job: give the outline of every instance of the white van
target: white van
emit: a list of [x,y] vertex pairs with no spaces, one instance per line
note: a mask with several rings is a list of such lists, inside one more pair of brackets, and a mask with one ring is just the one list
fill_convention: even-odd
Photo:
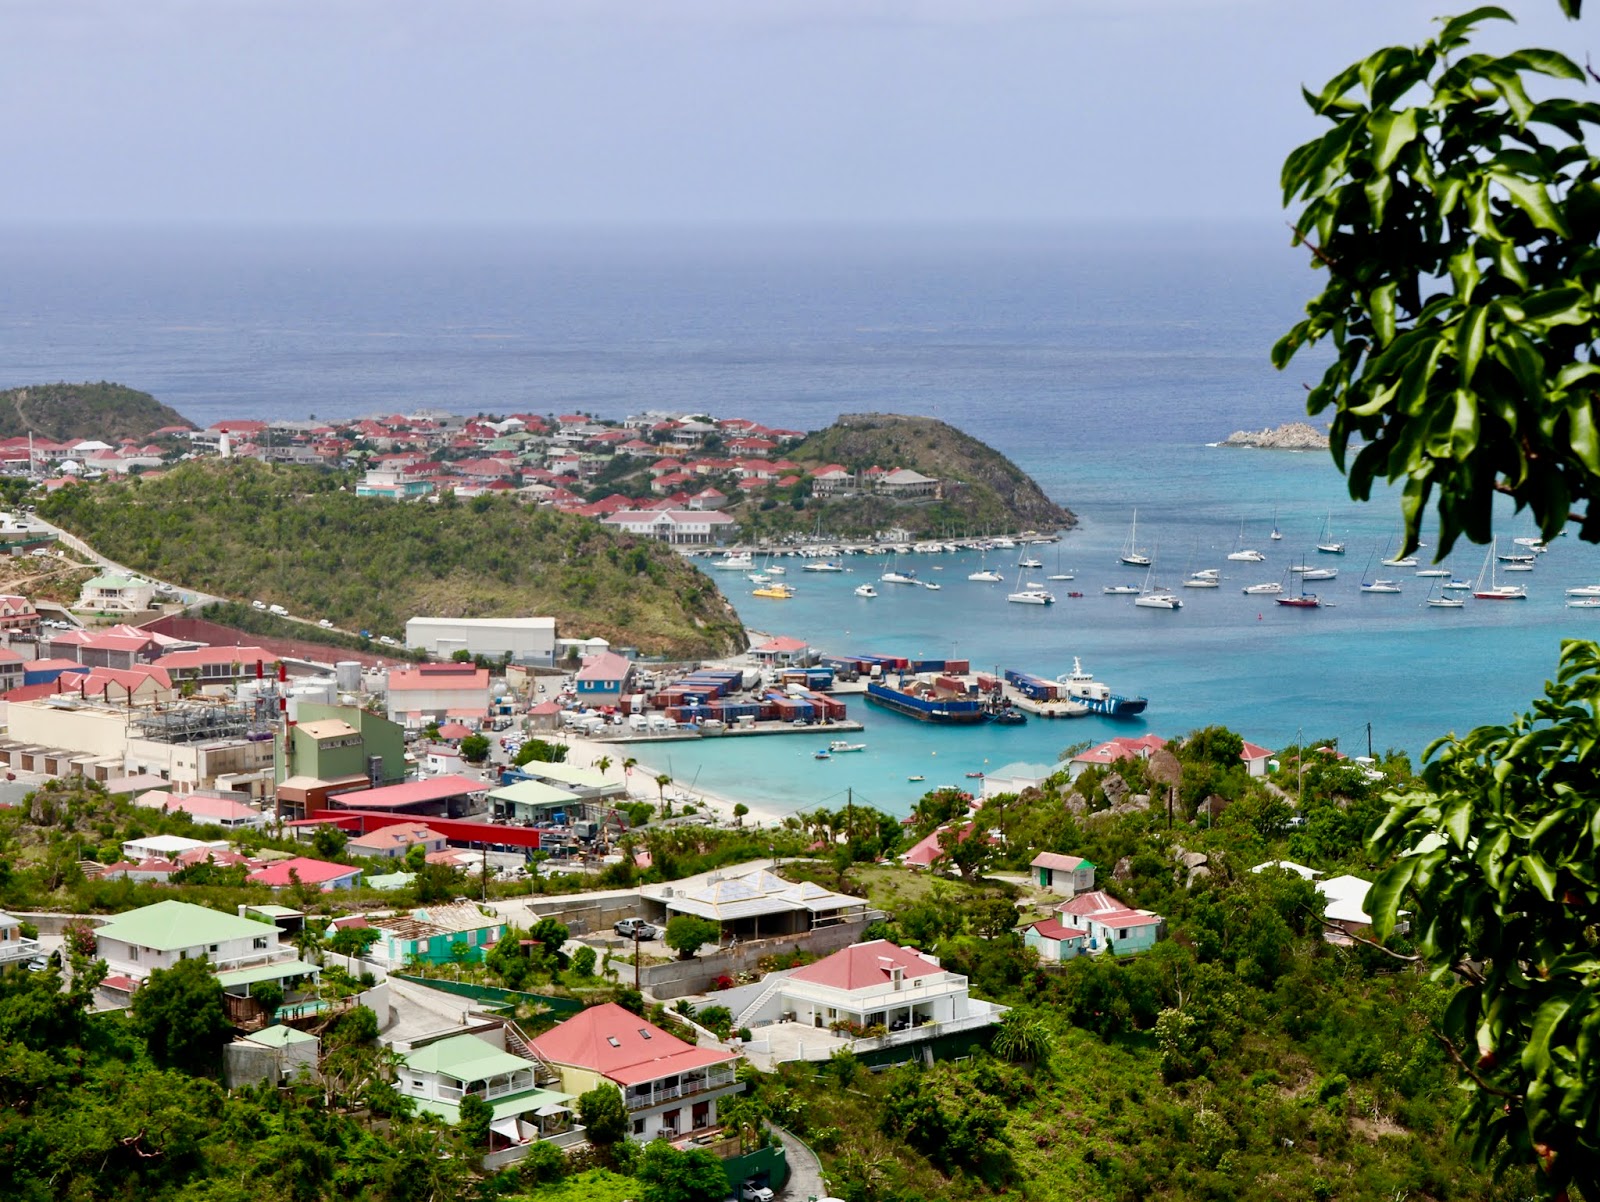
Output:
[[267,605],[262,601],[260,599],[252,601],[252,608],[259,611],[264,611],[267,609]]
[[286,608],[281,605],[273,604],[268,607],[270,613],[277,616],[287,616],[288,612]]

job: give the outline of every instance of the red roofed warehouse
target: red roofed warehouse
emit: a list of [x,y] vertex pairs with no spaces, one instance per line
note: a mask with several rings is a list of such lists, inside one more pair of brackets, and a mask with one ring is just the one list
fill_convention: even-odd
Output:
[[266,885],[273,888],[287,887],[296,881],[317,887],[326,892],[336,889],[353,888],[360,886],[362,872],[359,868],[303,857],[297,857],[278,862],[250,874],[246,878],[248,883]]
[[414,728],[453,717],[475,717],[480,720],[486,717],[490,702],[490,672],[468,663],[425,664],[413,669],[393,669],[388,673],[387,702],[389,719]]
[[719,1048],[697,1048],[611,1002],[584,1010],[530,1042],[535,1052],[561,1072],[563,1092],[579,1095],[608,1082],[621,1092],[629,1118],[629,1133],[634,1140],[645,1143],[661,1135],[682,1137],[718,1126],[717,1103],[743,1089],[733,1075],[739,1056]]

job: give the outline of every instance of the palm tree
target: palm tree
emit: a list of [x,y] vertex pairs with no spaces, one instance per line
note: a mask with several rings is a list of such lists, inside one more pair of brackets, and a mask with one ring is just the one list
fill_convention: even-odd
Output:
[[608,772],[613,762],[611,758],[606,755],[602,755],[599,759],[595,761],[595,767],[603,777]]
[[664,817],[670,816],[670,809],[665,801],[664,790],[667,784],[671,783],[671,775],[664,773],[660,773],[654,778],[658,788],[658,802]]
[[627,757],[622,762],[622,767],[625,777],[631,773],[631,771],[638,763],[637,759],[632,757]]

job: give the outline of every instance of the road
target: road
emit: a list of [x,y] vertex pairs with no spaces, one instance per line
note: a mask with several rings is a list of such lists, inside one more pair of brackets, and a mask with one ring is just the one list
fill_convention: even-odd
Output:
[[820,1162],[810,1149],[785,1129],[772,1124],[771,1129],[783,1144],[790,1175],[784,1187],[776,1192],[776,1199],[782,1202],[810,1202],[827,1197],[828,1193]]

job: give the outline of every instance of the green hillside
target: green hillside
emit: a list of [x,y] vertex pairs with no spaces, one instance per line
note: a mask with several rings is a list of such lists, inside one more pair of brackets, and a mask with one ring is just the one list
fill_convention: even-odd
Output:
[[786,456],[812,468],[833,462],[857,472],[876,465],[888,469],[905,467],[947,483],[943,498],[906,504],[872,496],[842,498],[826,502],[824,526],[838,534],[865,533],[898,525],[918,534],[1005,532],[1032,529],[1051,531],[1075,525],[1074,514],[1051,500],[1028,474],[999,452],[946,423],[933,418],[893,414],[842,415],[835,424],[808,437]]
[[157,429],[173,425],[193,426],[184,416],[147,393],[118,384],[104,382],[64,383],[25,386],[0,392],[0,437],[19,437],[32,433],[58,442],[96,438],[110,442],[123,438],[143,439]]
[[743,627],[714,585],[662,544],[613,534],[589,520],[529,508],[510,500],[484,497],[461,503],[401,504],[356,497],[335,474],[246,461],[189,463],[156,479],[64,489],[41,503],[41,514],[75,533],[118,562],[189,589],[285,605],[296,616],[330,619],[340,626],[399,636],[410,616],[555,616],[563,635],[599,636],[652,653],[689,656],[730,652],[744,647]]

